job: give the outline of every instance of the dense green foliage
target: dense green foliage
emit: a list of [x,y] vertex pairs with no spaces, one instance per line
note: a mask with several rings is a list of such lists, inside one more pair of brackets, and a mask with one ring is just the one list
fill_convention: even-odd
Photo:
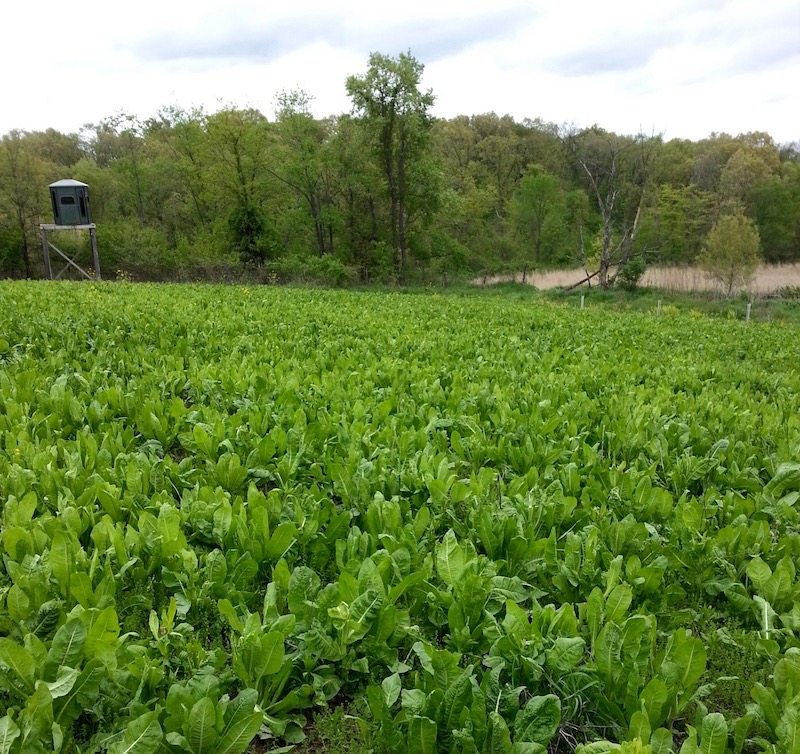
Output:
[[736,285],[746,284],[753,276],[760,260],[759,250],[760,240],[757,230],[749,219],[740,214],[732,214],[720,218],[709,233],[705,249],[698,259],[698,263],[713,278],[722,283],[729,296]]
[[637,255],[649,263],[694,263],[711,228],[720,217],[741,212],[755,223],[761,239],[761,255],[767,262],[800,261],[800,162],[796,145],[776,145],[767,133],[714,134],[700,141],[617,135],[596,127],[582,129],[491,114],[432,119],[433,92],[420,91],[422,65],[409,54],[393,58],[373,53],[365,73],[344,81],[354,112],[316,120],[311,114],[309,96],[299,91],[278,96],[273,121],[259,111],[226,107],[214,114],[171,106],[146,119],[117,115],[74,134],[11,131],[0,139],[0,276],[41,276],[37,223],[50,219],[47,183],[69,176],[89,183],[105,273],[111,277],[119,270],[140,280],[266,278],[318,280],[331,283],[419,281],[483,271],[583,265],[604,269]]
[[723,754],[728,750],[795,752],[800,730],[800,605],[798,501],[800,493],[800,391],[795,328],[680,316],[659,318],[477,297],[360,294],[298,290],[0,282],[0,634],[0,752],[243,752],[252,735],[297,742],[314,711],[347,701],[376,747],[417,752],[530,752],[589,742],[584,754],[597,754],[620,742],[625,751]]

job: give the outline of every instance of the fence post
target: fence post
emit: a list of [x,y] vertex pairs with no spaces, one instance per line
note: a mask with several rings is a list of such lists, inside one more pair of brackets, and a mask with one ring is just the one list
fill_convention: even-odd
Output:
[[583,310],[584,308],[585,295],[581,295],[580,304],[580,309]]
[[746,315],[745,322],[749,324],[751,313],[751,309],[752,305],[749,301],[746,308]]
[[662,301],[660,300],[658,300],[657,305],[657,316],[661,317]]

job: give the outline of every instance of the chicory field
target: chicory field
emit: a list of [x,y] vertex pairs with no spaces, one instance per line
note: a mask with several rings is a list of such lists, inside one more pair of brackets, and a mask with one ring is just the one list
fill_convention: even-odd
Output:
[[0,754],[71,752],[232,754],[289,747],[302,741],[322,709],[344,705],[367,750],[435,754],[539,754],[559,752],[653,754],[800,753],[800,504],[800,354],[796,327],[606,311],[481,295],[448,296],[225,287],[3,282],[0,286]]

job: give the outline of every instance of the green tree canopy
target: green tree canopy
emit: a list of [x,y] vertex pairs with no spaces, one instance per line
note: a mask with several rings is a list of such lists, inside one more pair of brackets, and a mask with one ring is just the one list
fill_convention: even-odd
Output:
[[369,68],[365,74],[347,77],[346,87],[355,111],[365,122],[372,133],[375,156],[382,163],[390,207],[390,226],[392,247],[397,250],[395,265],[401,277],[405,275],[407,260],[407,233],[409,200],[416,189],[411,179],[420,163],[424,163],[430,147],[429,133],[431,125],[429,111],[435,100],[433,92],[419,90],[424,66],[408,52],[394,58],[373,52],[369,59]]
[[705,248],[697,260],[700,265],[712,279],[722,283],[729,297],[735,288],[747,285],[751,280],[760,261],[760,240],[758,231],[752,221],[741,213],[722,216],[709,233]]

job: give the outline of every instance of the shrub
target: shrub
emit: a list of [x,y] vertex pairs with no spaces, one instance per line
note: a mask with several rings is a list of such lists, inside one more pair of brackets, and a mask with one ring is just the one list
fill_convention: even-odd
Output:
[[646,264],[642,256],[636,256],[629,260],[619,271],[617,277],[618,284],[623,288],[630,291],[636,290],[646,270]]
[[741,214],[734,214],[721,217],[709,233],[704,250],[698,258],[698,264],[711,278],[721,283],[726,290],[727,296],[731,296],[734,288],[744,286],[750,282],[760,261],[760,237],[757,229],[750,219]]
[[326,255],[322,257],[313,257],[307,261],[306,267],[308,276],[315,282],[341,287],[347,285],[351,280],[352,276],[350,270],[337,258],[331,255]]

